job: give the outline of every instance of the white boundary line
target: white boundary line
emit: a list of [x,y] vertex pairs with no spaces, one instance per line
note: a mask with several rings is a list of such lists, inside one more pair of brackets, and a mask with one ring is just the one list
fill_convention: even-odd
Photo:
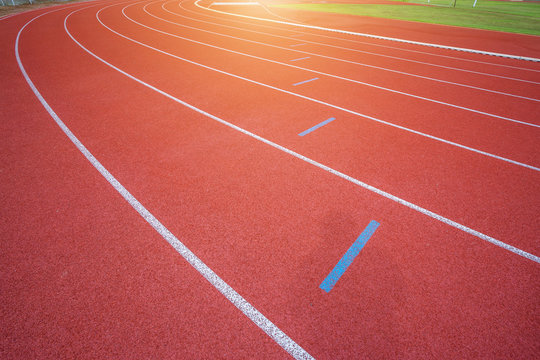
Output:
[[[471,70],[437,64],[395,56],[341,46],[309,40],[302,38],[302,41],[320,46],[333,48],[397,60],[434,67],[492,77],[521,82],[530,83],[538,85],[540,82],[500,75]],[[166,11],[175,15],[196,21],[212,24],[218,26],[241,30],[245,32],[250,32],[297,41],[290,36],[285,36],[259,31],[222,24],[212,22],[188,17],[183,15],[166,10],[163,6],[174,1],[170,1],[165,3],[162,7]],[[193,11],[182,6],[185,1],[178,4],[180,9],[197,15],[245,25],[254,25],[261,27],[284,31],[297,31],[259,24],[248,23],[236,20],[229,19],[225,19],[200,12]],[[448,57],[448,56],[399,48],[395,47],[385,46],[378,44],[353,41],[356,43],[378,46],[398,50],[407,51],[435,56]],[[306,33],[299,34],[314,36],[321,36],[339,40],[354,41],[351,40],[328,36],[320,34]],[[540,72],[540,70],[536,70],[527,68],[510,67],[525,71]],[[474,62],[496,66],[506,66],[504,65],[486,62],[475,61]],[[474,61],[468,59],[461,59],[454,57],[449,57],[451,58],[463,61]],[[333,58],[337,60],[354,63],[354,62]],[[323,54],[317,56],[325,57]]]
[[[510,118],[454,104],[441,101],[388,88],[357,80],[294,65],[241,52],[198,41],[160,30],[143,24],[129,17],[124,11],[127,8],[140,3],[139,2],[128,5],[121,11],[127,19],[141,26],[160,33],[187,41],[195,43],[240,55],[257,59],[263,61],[269,62],[284,66],[302,70],[346,81],[363,85],[398,94],[463,110],[529,126],[540,128],[540,125]],[[490,92],[536,102],[540,102],[538,99],[524,97],[476,87],[448,82],[405,73],[403,74],[454,85],[472,88],[476,90]],[[206,30],[196,28],[167,20],[154,15],[147,11],[148,4],[143,7],[144,12],[158,20],[173,24],[177,26],[184,27],[218,35],[221,34]],[[259,44],[266,46],[318,56],[320,56],[312,53],[294,50],[277,46],[239,38],[228,35],[222,35],[231,38]],[[394,72],[400,73],[402,72],[390,70]]]
[[[32,19],[21,28],[17,36],[15,46],[15,54],[20,69],[26,81],[40,102],[57,124],[73,143],[86,158],[130,205],[195,269],[232,303],[278,344],[296,359],[314,359],[308,353],[248,302],[221,278],[180,241],[132,195],[91,153],[71,131],[52,109],[30,79],[21,61],[19,53],[19,41],[22,31],[34,20],[48,13],[47,12]],[[114,67],[86,49],[68,32],[66,22],[70,15],[85,8],[73,11],[64,18],[64,29],[75,43],[99,60],[114,68]]]
[[[109,63],[99,57],[87,49],[72,36],[64,25],[67,33],[82,49],[98,60],[140,84],[172,100],[220,123],[288,154],[361,187],[434,219],[486,241],[535,262],[540,263],[540,257],[536,256],[496,239],[428,210],[400,198],[363,182],[320,163],[246,130],[181,100],[168,93],[153,86],[145,82]],[[105,8],[101,8],[95,15],[99,22],[99,13]],[[64,23],[66,24],[67,17]]]
[[97,19],[103,27],[123,38],[142,46],[171,57],[194,65],[249,82],[258,85],[300,98],[320,104],[355,115],[392,127],[396,128],[459,148],[474,152],[482,155],[500,160],[522,167],[536,171],[540,171],[540,168],[490,153],[474,148],[428,134],[399,125],[386,121],[364,114],[348,109],[286,90],[237,75],[189,60],[151,46],[128,37],[112,29],[103,23],[99,17],[100,10],[96,15]]
[[501,53],[491,52],[479,50],[464,48],[449,46],[438,44],[421,42],[395,38],[374,35],[370,34],[354,32],[342,30],[309,25],[295,23],[271,19],[267,19],[232,13],[211,9],[199,5],[200,0],[196,0],[194,4],[199,8],[228,15],[242,17],[262,21],[267,21],[276,23],[313,29],[340,33],[365,37],[398,42],[417,45],[439,48],[466,52],[487,55],[508,58],[520,60],[524,60],[536,62],[540,62],[540,58],[527,57]]
[[[189,0],[181,0],[178,4],[179,8],[197,15],[229,22],[246,25],[256,25],[256,26],[273,30],[284,30],[296,34],[288,36],[292,36],[306,35],[348,42],[382,48],[396,50],[404,52],[408,52],[442,58],[487,65],[492,66],[509,68],[522,70],[523,71],[540,72],[540,70],[517,66],[470,59],[447,55],[440,54],[417,50],[369,42],[350,39],[349,38],[332,36],[319,33],[314,33],[291,29],[284,29],[279,27],[261,24],[257,24],[230,19],[226,19],[222,17],[213,16],[204,12],[196,12],[181,6]],[[163,6],[178,1],[172,0],[164,2]],[[212,23],[212,24],[235,28],[235,27],[222,24]],[[332,46],[329,44],[312,42],[314,43],[326,46]],[[379,56],[384,56],[384,55],[376,53],[370,53]],[[205,22],[204,20],[196,19],[192,18],[193,20]],[[244,28],[237,28],[246,31],[252,31]]]

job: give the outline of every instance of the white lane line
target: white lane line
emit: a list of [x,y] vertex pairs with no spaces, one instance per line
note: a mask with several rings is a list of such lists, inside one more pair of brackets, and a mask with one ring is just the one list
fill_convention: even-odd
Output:
[[[93,155],[71,131],[51,108],[29,77],[21,61],[19,53],[19,41],[21,33],[31,22],[47,13],[35,17],[25,24],[20,30],[17,36],[15,46],[15,54],[20,69],[28,84],[43,106],[62,130],[86,158],[114,188],[169,244],[210,283],[219,291],[236,307],[241,311],[278,344],[296,359],[314,359],[308,353],[248,302],[203,262],[188,248],[179,240],[128,191]],[[108,65],[112,66],[88,51],[69,33],[66,24],[67,19],[75,12],[83,9],[79,9],[72,12],[64,18],[64,29],[75,43],[92,55]]]
[[207,69],[232,77],[236,78],[258,85],[310,101],[352,114],[386,125],[393,127],[443,143],[470,151],[486,156],[500,160],[536,171],[540,171],[540,168],[503,157],[480,150],[418,131],[370,116],[348,109],[319,100],[276,87],[237,75],[189,60],[181,57],[156,48],[128,37],[112,29],[103,23],[99,17],[101,10],[96,13],[97,19],[103,27],[123,38],[142,46],[163,54],[188,63]]
[[[221,36],[281,49],[289,51],[293,51],[314,56],[376,69],[390,72],[429,80],[493,93],[540,102],[539,99],[527,97],[470,85],[420,75],[383,67],[325,55],[311,52],[298,50],[280,46],[257,41],[214,32],[199,28],[173,22],[167,20],[153,15],[155,17],[167,22],[175,24],[179,26],[214,34]],[[388,55],[381,54],[355,49],[311,41],[303,39],[306,43],[335,48],[348,51],[356,52],[403,61],[450,70],[476,74],[478,75],[499,78],[538,85],[540,82],[492,74],[476,71],[440,65]],[[166,3],[161,6],[163,10],[173,15],[195,21],[214,25],[227,28],[290,40],[297,40],[290,36],[285,36],[236,27],[207,21],[193,18],[176,13],[169,10],[164,7]],[[189,12],[194,12],[185,8],[180,5],[180,8]],[[144,8],[151,4],[156,3],[147,4]],[[152,14],[145,10],[148,14]]]
[[[318,33],[314,33],[291,29],[286,30],[296,34],[288,36],[303,36],[307,35],[326,38],[334,40],[339,40],[357,44],[365,45],[413,53],[448,59],[458,60],[464,62],[468,62],[488,65],[492,66],[509,68],[523,70],[523,71],[540,72],[539,70],[523,67],[509,65],[476,60],[447,55],[432,53],[425,51],[416,50],[381,44],[349,39],[348,38],[332,36]],[[279,27],[261,24],[256,24],[230,19],[225,19],[222,17],[213,16],[204,12],[198,12],[190,10],[181,5],[188,0],[183,0],[178,3],[178,7],[188,12],[208,18],[212,18],[234,23],[245,25],[256,25],[256,26],[273,30],[285,30]],[[176,3],[176,0],[170,0],[172,1],[165,2],[162,7],[167,4]],[[200,21],[205,21],[198,19],[192,18],[193,20]],[[222,24],[212,23],[217,25],[228,26]],[[330,46],[330,45],[323,43],[318,44]],[[242,28],[246,31],[250,31],[248,29]],[[183,16],[176,13],[173,13],[179,16]],[[385,55],[379,54],[381,56]]]
[[228,15],[252,19],[261,21],[265,21],[287,25],[295,26],[312,29],[334,32],[377,39],[386,40],[410,44],[453,50],[493,56],[527,61],[540,62],[539,58],[528,57],[508,54],[484,51],[480,50],[449,46],[438,44],[414,41],[397,38],[387,37],[355,32],[329,28],[283,21],[270,19],[260,18],[251,16],[231,13],[207,8],[198,4],[200,0],[196,0],[194,4],[199,8]]
[[[540,263],[540,257],[536,256],[477,231],[405,200],[372,186],[311,159],[244,129],[207,112],[177,98],[172,95],[149,84],[107,62],[87,49],[74,38],[69,32],[65,24],[66,31],[76,44],[88,53],[103,63],[142,85],[176,102],[231,128],[295,157],[328,172],[368,190],[391,200],[434,219],[486,241],[525,258]],[[95,14],[99,21],[99,13],[102,9]]]
[[[342,80],[367,86],[385,91],[418,99],[471,112],[483,115],[528,126],[540,128],[540,125],[527,122],[470,108],[429,98],[400,91],[344,77],[302,67],[245,53],[229,49],[203,42],[184,37],[157,29],[141,23],[128,16],[124,10],[141,2],[128,5],[121,11],[127,19],[139,25],[154,31],[170,36],[206,46],[236,54],[297,69],[306,71]],[[156,19],[182,27],[192,28],[191,27],[176,23],[156,16],[148,12],[146,8],[149,4],[143,6],[143,11]],[[520,96],[502,93],[502,95],[506,95],[531,100],[536,102],[540,102],[538,99],[526,98]],[[309,58],[308,56],[303,58],[291,60],[294,61]],[[266,45],[267,46],[277,47],[278,46]],[[227,38],[232,36],[225,35]],[[206,32],[211,31],[200,30]],[[486,90],[492,92],[499,92]],[[289,50],[284,48],[282,49]]]

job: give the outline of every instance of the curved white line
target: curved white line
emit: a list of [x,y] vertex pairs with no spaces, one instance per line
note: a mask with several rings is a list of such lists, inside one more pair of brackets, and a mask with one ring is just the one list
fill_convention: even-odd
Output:
[[[66,135],[86,158],[114,188],[179,254],[232,303],[278,344],[296,359],[314,359],[310,355],[248,302],[203,262],[188,248],[179,240],[153,215],[106,169],[70,130],[52,109],[38,90],[28,75],[21,61],[19,53],[19,41],[21,33],[31,22],[47,13],[35,17],[25,24],[20,30],[17,36],[15,46],[15,54],[20,69],[25,79],[39,101]],[[91,53],[73,38],[66,25],[67,20],[72,14],[85,8],[71,12],[64,18],[64,29],[75,43],[92,55],[109,66],[114,67],[95,55]]]
[[424,46],[446,49],[493,56],[515,59],[520,60],[524,60],[536,62],[540,62],[540,58],[527,57],[501,53],[491,52],[479,50],[464,48],[449,46],[438,44],[421,42],[395,38],[374,35],[370,34],[347,31],[310,25],[301,24],[270,19],[267,19],[232,13],[207,8],[198,4],[200,0],[196,0],[194,4],[198,7],[206,10],[233,16],[248,18],[256,20],[273,22],[288,25],[303,27],[312,29],[321,30],[340,33],[365,37],[392,41]]
[[477,149],[431,135],[415,130],[383,120],[345,108],[322,101],[266,84],[234,74],[192,61],[159,49],[133,39],[112,29],[103,23],[99,17],[100,10],[96,15],[98,20],[103,27],[123,38],[142,46],[163,54],[188,63],[207,69],[232,77],[236,78],[258,85],[310,101],[352,114],[389,126],[393,127],[418,135],[456,147],[474,152],[482,155],[500,160],[533,170],[540,171],[540,168],[513,160]]
[[[92,56],[103,63],[142,85],[172,100],[220,123],[290,155],[359,186],[425,215],[474,236],[535,262],[540,263],[540,257],[536,256],[477,231],[405,200],[372,186],[311,159],[244,129],[224,120],[179,99],[170,94],[151,85],[109,63],[90,51],[77,41],[69,32],[64,24],[67,33],[77,45]],[[99,14],[103,9],[102,9],[95,14],[99,22]]]

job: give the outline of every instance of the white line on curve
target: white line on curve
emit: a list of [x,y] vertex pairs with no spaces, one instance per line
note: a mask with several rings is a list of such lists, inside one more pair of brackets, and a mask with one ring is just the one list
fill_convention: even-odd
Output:
[[[132,195],[91,153],[61,120],[38,91],[26,72],[19,55],[19,41],[21,33],[31,22],[48,13],[44,13],[32,19],[21,28],[17,36],[15,46],[15,54],[20,69],[26,81],[43,106],[61,129],[87,159],[128,203],[194,268],[232,303],[278,344],[296,359],[314,359],[309,354],[248,302],[221,278],[180,241]],[[108,65],[112,66],[90,52],[74,39],[67,29],[66,22],[70,15],[83,9],[79,9],[72,12],[64,18],[64,29],[75,43],[92,55]]]

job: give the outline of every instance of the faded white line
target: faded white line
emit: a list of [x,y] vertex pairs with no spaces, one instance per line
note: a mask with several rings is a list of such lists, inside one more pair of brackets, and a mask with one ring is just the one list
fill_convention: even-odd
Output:
[[[179,240],[130,193],[92,154],[71,131],[51,108],[29,77],[21,61],[19,53],[19,42],[21,33],[31,22],[47,13],[35,17],[25,24],[20,30],[17,36],[15,46],[15,54],[20,69],[28,84],[43,106],[61,129],[87,159],[128,203],[190,264],[208,281],[219,291],[236,307],[241,311],[278,344],[296,359],[314,359],[308,353],[248,302],[203,262],[188,248]],[[72,12],[64,18],[64,29],[74,42],[94,57],[110,66],[114,67],[86,49],[70,34],[66,24],[68,18],[79,9]]]

